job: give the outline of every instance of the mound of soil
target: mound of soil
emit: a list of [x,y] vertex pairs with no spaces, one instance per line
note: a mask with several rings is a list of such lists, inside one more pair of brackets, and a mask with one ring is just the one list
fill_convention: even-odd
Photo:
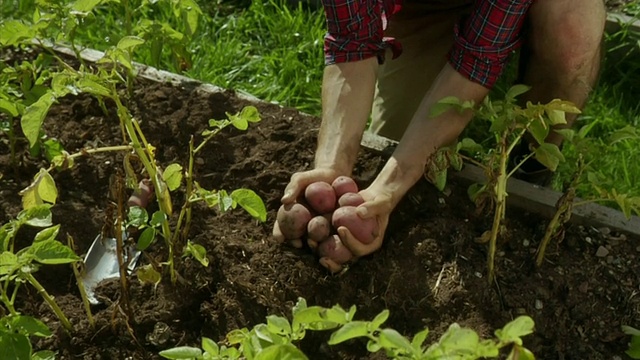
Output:
[[[442,194],[423,179],[408,194],[393,213],[382,250],[353,264],[345,273],[336,277],[326,273],[312,253],[276,243],[269,237],[282,192],[293,172],[311,168],[319,119],[277,105],[258,104],[262,120],[245,131],[228,128],[207,144],[195,162],[195,178],[205,189],[252,189],[262,197],[269,211],[267,223],[258,223],[240,209],[222,214],[201,205],[195,207],[189,239],[207,249],[210,266],[204,267],[190,257],[177,262],[182,281],[173,286],[166,275],[157,288],[142,284],[132,275],[130,298],[135,317],[126,324],[118,282],[105,282],[98,290],[104,304],[93,308],[98,324],[92,329],[86,319],[72,271],[68,266],[45,266],[35,275],[54,296],[75,327],[70,336],[60,329],[59,322],[35,290],[23,285],[18,301],[19,311],[41,318],[54,330],[55,336],[36,342],[35,348],[57,350],[61,359],[156,359],[160,350],[181,345],[198,345],[201,335],[221,341],[229,331],[263,322],[268,314],[288,315],[299,296],[312,305],[357,305],[359,319],[371,319],[385,308],[392,312],[386,325],[410,336],[428,326],[437,337],[454,321],[487,335],[522,313],[534,317],[537,331],[524,342],[540,359],[623,359],[628,340],[620,330],[621,324],[639,326],[640,242],[603,229],[569,227],[564,242],[550,246],[545,265],[537,270],[532,263],[546,220],[511,208],[507,213],[509,232],[497,256],[497,283],[489,286],[486,277],[486,246],[475,241],[489,227],[490,216],[478,213],[466,196],[466,187],[452,182],[449,195]],[[159,164],[187,163],[189,138],[207,128],[208,119],[222,119],[250,104],[232,92],[209,94],[188,83],[180,86],[139,81],[129,105],[151,144],[156,145]],[[73,169],[53,174],[59,189],[59,201],[53,208],[54,222],[61,224],[60,239],[70,235],[75,239],[77,254],[84,254],[106,221],[106,210],[111,206],[110,177],[122,170],[122,153],[103,153],[79,159]],[[95,99],[83,95],[66,97],[53,107],[44,124],[45,133],[60,140],[69,152],[91,147],[122,144],[122,133],[112,105],[107,103],[111,113],[105,117]],[[7,221],[20,211],[19,193],[43,164],[31,159],[21,141],[20,165],[11,169],[7,147],[0,148],[3,177],[0,200],[0,220]],[[310,333],[300,346],[313,359],[362,359],[385,358],[380,354],[369,354],[363,343],[355,341],[339,347],[327,346],[328,333]],[[361,187],[368,185],[385,162],[385,156],[363,149],[354,173]],[[141,258],[141,264],[167,259],[160,240]],[[18,235],[17,244],[28,244],[36,230],[26,229]],[[174,209],[184,202],[182,189],[173,194]]]

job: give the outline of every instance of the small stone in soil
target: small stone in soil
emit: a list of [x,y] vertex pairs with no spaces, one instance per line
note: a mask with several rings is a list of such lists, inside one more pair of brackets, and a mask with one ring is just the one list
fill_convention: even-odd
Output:
[[530,241],[526,239],[524,240],[523,241],[523,245],[524,247],[528,247],[530,245]]
[[538,310],[542,310],[543,308],[543,304],[541,300],[536,300],[535,303],[535,308]]
[[609,254],[609,250],[605,247],[604,246],[600,246],[597,251],[596,254],[597,257],[605,257]]

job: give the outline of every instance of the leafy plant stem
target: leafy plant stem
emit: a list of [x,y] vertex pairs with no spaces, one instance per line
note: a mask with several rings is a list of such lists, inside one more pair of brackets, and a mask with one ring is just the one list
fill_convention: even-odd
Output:
[[[174,234],[174,243],[176,243],[178,239],[178,234],[180,234],[183,240],[187,240],[191,219],[191,202],[187,200],[191,197],[193,189],[193,175],[194,153],[193,135],[191,136],[189,144],[189,159],[188,168],[185,176],[186,192],[186,200],[182,208],[177,221],[176,230]],[[183,225],[183,220],[184,222],[184,228]]]
[[[81,278],[81,274],[78,268],[79,265],[72,263],[71,265],[81,297],[86,314],[91,327],[94,328],[95,326],[95,320],[92,314],[90,305],[84,285],[84,283]],[[73,236],[67,234],[67,244],[71,250],[75,248]]]
[[71,332],[73,328],[71,324],[65,315],[59,307],[53,298],[31,273],[25,272],[21,273],[21,275],[26,280],[34,287],[52,309],[61,322],[63,326],[67,331]]
[[7,281],[9,280],[5,281],[5,289],[2,291],[1,296],[2,301],[9,311],[11,315],[17,315],[17,311],[15,310],[14,303],[7,295],[7,289],[9,281]]
[[495,271],[494,267],[495,261],[495,255],[497,247],[497,237],[501,232],[506,210],[506,199],[507,191],[506,187],[508,178],[507,173],[507,168],[508,154],[506,143],[506,138],[504,135],[500,144],[500,155],[498,172],[496,178],[496,183],[494,188],[495,194],[496,205],[490,239],[488,260],[489,284],[493,283],[495,275]]
[[[115,94],[114,99],[118,108],[119,117],[125,128],[131,140],[133,149],[140,159],[152,182],[155,190],[162,188],[158,182],[156,167],[151,158],[151,156],[146,150],[150,147],[147,145],[143,148],[136,131],[136,127],[135,123],[122,103],[114,87],[111,94]],[[171,281],[174,285],[177,279],[175,270],[174,257],[174,247],[169,223],[166,217],[161,225],[166,245],[168,248],[168,262],[170,270]],[[158,198],[158,203],[160,210],[167,214],[171,214],[165,203]]]

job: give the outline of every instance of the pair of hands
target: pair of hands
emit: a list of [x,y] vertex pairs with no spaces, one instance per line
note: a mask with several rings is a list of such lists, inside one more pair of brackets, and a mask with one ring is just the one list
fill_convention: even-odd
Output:
[[[365,202],[356,208],[358,214],[362,219],[373,218],[377,220],[379,232],[373,242],[366,244],[359,241],[346,227],[342,226],[337,229],[338,234],[343,245],[350,250],[355,259],[373,253],[381,247],[391,211],[393,210],[392,199],[392,194],[385,190],[371,186],[359,192]],[[338,176],[343,175],[332,169],[322,168],[318,168],[293,174],[281,200],[283,204],[292,204],[303,194],[306,187],[314,182],[321,181],[331,184]],[[328,258],[322,257],[319,262],[333,273],[341,271],[343,266]],[[273,228],[273,237],[280,242],[287,241],[282,234],[276,221]],[[302,247],[301,241],[290,242],[290,245],[298,248]]]

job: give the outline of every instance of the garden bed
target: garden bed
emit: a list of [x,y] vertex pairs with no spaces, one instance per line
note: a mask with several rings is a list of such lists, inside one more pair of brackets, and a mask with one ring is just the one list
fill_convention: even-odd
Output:
[[[233,190],[242,187],[254,190],[263,198],[269,212],[267,223],[258,223],[241,210],[220,214],[203,206],[195,209],[190,238],[207,249],[210,265],[206,268],[190,258],[177,263],[184,282],[172,286],[167,277],[156,289],[133,279],[130,297],[136,317],[128,329],[116,304],[120,297],[117,282],[108,282],[98,289],[105,304],[93,308],[98,322],[95,329],[89,328],[71,268],[64,266],[48,266],[35,275],[54,296],[75,327],[72,335],[65,334],[51,311],[34,290],[23,287],[17,303],[20,311],[43,319],[54,331],[54,337],[38,341],[36,348],[56,350],[62,359],[137,359],[158,358],[158,351],[180,345],[197,345],[202,335],[221,341],[229,331],[263,322],[267,314],[288,315],[299,296],[312,305],[356,305],[358,319],[370,319],[385,308],[392,312],[386,325],[410,336],[427,326],[435,339],[454,321],[471,327],[485,337],[518,315],[528,314],[536,321],[536,333],[525,338],[525,344],[541,359],[623,359],[628,339],[620,330],[621,324],[639,326],[640,247],[637,239],[602,228],[570,226],[563,243],[551,245],[543,268],[534,268],[534,254],[547,222],[537,215],[513,209],[507,213],[509,233],[497,259],[498,283],[488,286],[486,276],[486,247],[474,241],[490,226],[490,217],[477,213],[466,195],[466,187],[452,180],[450,195],[440,193],[423,179],[406,196],[391,217],[385,243],[380,251],[359,261],[341,276],[330,276],[309,252],[274,243],[270,235],[280,196],[292,172],[310,168],[320,119],[231,92],[204,88],[195,82],[174,85],[139,79],[132,102],[128,104],[151,143],[157,147],[157,160],[162,164],[187,162],[189,137],[206,129],[208,119],[225,119],[225,112],[235,113],[247,105],[257,105],[263,119],[245,132],[228,128],[212,140],[196,160],[195,179],[205,188]],[[105,222],[105,209],[109,206],[110,176],[123,166],[121,154],[97,154],[78,160],[74,169],[54,175],[59,191],[59,202],[53,207],[54,223],[61,223],[61,239],[68,234],[76,240],[76,252],[84,255]],[[105,117],[93,97],[69,96],[53,106],[44,124],[45,133],[60,140],[69,152],[88,147],[119,145],[122,136],[115,112]],[[0,217],[3,222],[17,215],[21,207],[18,191],[27,186],[40,165],[30,160],[24,147],[16,173],[6,169],[1,188]],[[310,333],[300,346],[311,359],[362,359],[385,358],[379,354],[369,355],[362,341],[332,348],[327,345],[328,333]],[[355,173],[361,187],[370,182],[384,163],[385,156],[363,148]],[[149,250],[150,257],[163,261],[165,252],[159,243]],[[34,231],[24,230],[18,235],[19,246],[33,238]],[[7,148],[0,149],[0,163],[8,164]],[[173,201],[181,203],[181,192],[177,192]]]

